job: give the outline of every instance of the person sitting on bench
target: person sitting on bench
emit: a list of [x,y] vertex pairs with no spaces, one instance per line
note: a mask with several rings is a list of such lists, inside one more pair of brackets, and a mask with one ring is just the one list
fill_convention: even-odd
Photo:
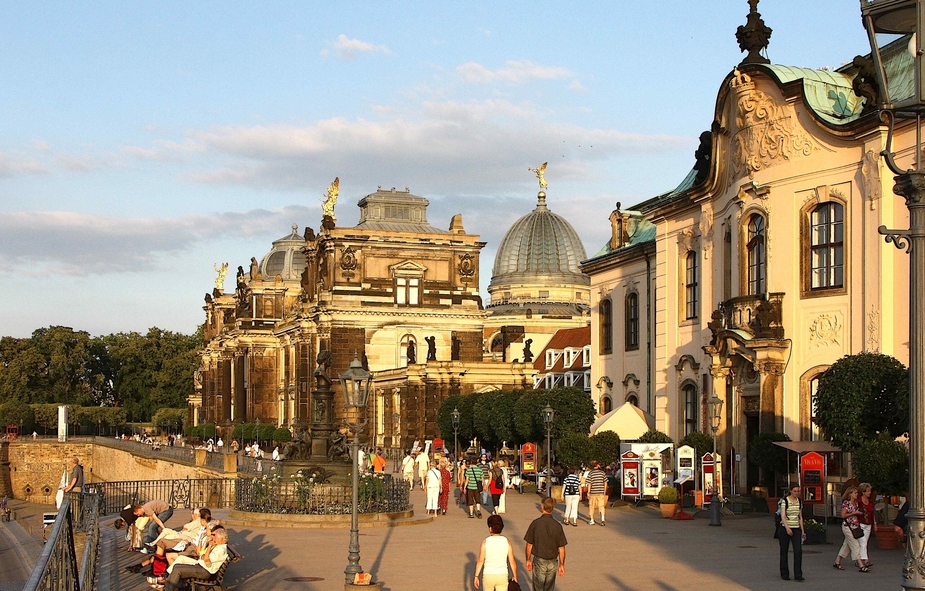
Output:
[[228,532],[224,527],[219,525],[212,529],[210,536],[210,540],[201,551],[198,559],[181,555],[168,569],[168,576],[163,591],[173,591],[183,585],[183,579],[205,579],[218,572],[228,557]]

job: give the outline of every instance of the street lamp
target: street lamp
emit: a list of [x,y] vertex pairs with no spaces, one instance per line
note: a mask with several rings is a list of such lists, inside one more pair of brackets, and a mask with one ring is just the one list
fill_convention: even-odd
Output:
[[713,494],[711,498],[710,509],[710,526],[721,526],[720,481],[718,477],[717,467],[721,464],[718,460],[716,446],[716,437],[720,426],[723,401],[714,392],[708,403],[710,408],[711,418],[711,429],[713,437],[713,457],[714,467]]
[[[925,589],[925,560],[917,550],[920,546],[912,542],[925,538],[925,364],[922,359],[925,336],[925,317],[920,309],[925,293],[925,170],[922,165],[922,116],[925,111],[925,8],[922,0],[861,0],[861,16],[871,47],[871,63],[862,61],[873,73],[878,92],[868,99],[888,123],[888,134],[882,156],[895,177],[894,193],[905,198],[910,217],[910,228],[906,230],[888,229],[882,225],[878,230],[887,242],[910,252],[909,305],[909,397],[909,501],[906,555],[903,564],[902,587],[906,589]],[[877,33],[893,35],[913,34],[907,47],[911,56],[913,75],[912,93],[901,91],[899,80],[890,78],[897,75],[908,80],[908,68],[888,68],[884,60],[901,63],[897,56],[909,60],[900,52],[882,52],[876,37]],[[896,165],[892,151],[894,128],[898,119],[914,119],[915,137],[913,151],[915,155],[914,168],[904,171]]]
[[456,458],[457,463],[458,461],[458,433],[460,422],[460,413],[456,407],[451,413],[452,417],[452,422],[454,434],[454,455]]
[[345,402],[345,411],[353,409],[353,420],[352,424],[353,438],[351,444],[352,482],[352,506],[350,540],[348,550],[348,564],[344,571],[346,584],[353,584],[357,574],[363,572],[360,562],[360,552],[358,536],[358,464],[359,432],[366,424],[365,420],[361,422],[360,415],[367,405],[372,377],[370,373],[364,370],[355,352],[355,357],[348,370],[339,376],[343,390]]
[[260,421],[259,417],[255,417],[255,438],[257,443],[258,451],[259,452],[255,452],[255,456],[259,457],[260,441]]
[[551,430],[554,417],[554,410],[548,403],[542,411],[542,416],[545,426],[547,443],[546,448],[547,458],[546,487],[547,497],[551,497],[551,474]]

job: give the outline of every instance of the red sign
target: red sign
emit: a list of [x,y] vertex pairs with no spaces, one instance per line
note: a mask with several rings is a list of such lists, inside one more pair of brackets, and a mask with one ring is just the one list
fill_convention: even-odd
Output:
[[435,438],[433,441],[433,445],[436,450],[440,450],[441,452],[445,451],[444,441],[440,438]]
[[622,483],[622,494],[625,496],[639,496],[641,484],[640,477],[640,456],[632,451],[628,451],[621,455]]
[[825,459],[821,454],[814,452],[808,452],[800,456],[800,479],[803,492],[803,502],[806,504],[819,504],[824,502],[823,493],[826,473],[825,468]]
[[716,484],[715,479],[715,465],[714,458],[712,453],[707,453],[702,456],[701,464],[702,468],[702,479],[703,503],[710,503],[715,491]]
[[536,444],[530,443],[526,443],[521,446],[521,457],[522,473],[536,473]]

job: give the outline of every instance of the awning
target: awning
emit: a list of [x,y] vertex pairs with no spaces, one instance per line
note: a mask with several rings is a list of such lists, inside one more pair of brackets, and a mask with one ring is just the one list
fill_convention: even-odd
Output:
[[655,419],[628,401],[618,408],[598,418],[591,427],[591,435],[603,431],[612,431],[617,433],[623,441],[636,440],[643,434],[655,426]]
[[825,441],[782,441],[778,442],[772,442],[776,445],[797,453],[802,453],[815,452],[819,453],[842,452],[843,450]]

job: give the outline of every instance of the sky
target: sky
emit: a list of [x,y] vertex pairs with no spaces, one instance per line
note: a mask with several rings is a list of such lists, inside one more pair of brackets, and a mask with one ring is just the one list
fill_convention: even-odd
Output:
[[[692,167],[699,134],[710,127],[721,82],[743,58],[734,36],[749,10],[746,0],[665,0],[658,2],[355,2],[6,2],[0,8],[0,335],[23,337],[44,326],[64,325],[96,335],[161,328],[191,334],[204,319],[203,296],[214,287],[214,263],[228,262],[232,269],[262,255],[295,224],[319,229],[324,191],[339,176],[338,226],[358,223],[358,200],[380,187],[405,189],[429,199],[428,222],[447,229],[453,215],[461,212],[465,229],[485,241],[480,268],[484,300],[496,249],[507,228],[536,206],[537,178],[528,169],[547,161],[548,207],[572,223],[591,257],[610,237],[608,217],[618,200],[626,207],[676,187]],[[835,68],[868,51],[856,0],[763,0],[757,8],[773,32],[767,54],[772,63],[813,68]],[[233,271],[224,285],[233,290]]]

